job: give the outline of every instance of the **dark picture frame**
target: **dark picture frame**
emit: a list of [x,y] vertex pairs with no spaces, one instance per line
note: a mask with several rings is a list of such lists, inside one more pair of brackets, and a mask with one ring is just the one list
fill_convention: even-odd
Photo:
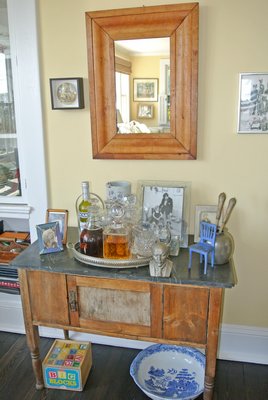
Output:
[[51,104],[53,110],[68,109],[84,109],[84,99],[83,82],[83,78],[78,78],[50,78],[50,82]]

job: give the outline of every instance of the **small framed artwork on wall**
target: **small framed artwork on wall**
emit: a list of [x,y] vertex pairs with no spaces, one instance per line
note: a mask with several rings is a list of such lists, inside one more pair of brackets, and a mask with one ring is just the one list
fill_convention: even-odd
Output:
[[239,79],[239,93],[238,116],[238,133],[268,133],[268,72],[266,73],[241,73]]
[[80,109],[84,108],[83,80],[83,78],[51,78],[50,80],[51,102],[53,110],[66,109]]

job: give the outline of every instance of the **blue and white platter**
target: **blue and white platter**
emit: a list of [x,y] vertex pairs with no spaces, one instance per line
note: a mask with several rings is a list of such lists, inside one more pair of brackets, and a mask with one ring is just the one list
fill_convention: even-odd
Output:
[[160,344],[156,344],[146,348],[139,353],[133,361],[130,367],[130,374],[141,390],[150,398],[154,400],[172,400],[176,399],[185,400],[192,400],[199,396],[204,390],[205,360],[204,354],[197,350],[190,347],[182,346]]

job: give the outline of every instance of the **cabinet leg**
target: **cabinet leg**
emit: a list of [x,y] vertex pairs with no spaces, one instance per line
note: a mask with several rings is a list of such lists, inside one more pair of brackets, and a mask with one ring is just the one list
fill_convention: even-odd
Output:
[[213,395],[214,383],[216,368],[216,362],[218,343],[219,328],[223,289],[219,288],[211,288],[210,292],[209,311],[208,318],[207,345],[206,352],[206,368],[205,372],[204,393],[203,400],[213,400]]
[[213,398],[214,379],[214,378],[207,376],[205,376],[204,392],[203,399],[206,400],[212,400]]
[[43,389],[44,386],[42,370],[42,364],[40,359],[39,348],[39,336],[38,327],[33,325],[32,320],[31,302],[30,297],[26,270],[19,269],[18,273],[20,282],[22,303],[23,305],[23,311],[25,327],[27,343],[31,355],[32,361],[32,365],[36,380],[36,389]]
[[64,333],[64,338],[65,340],[69,340],[69,331],[64,329],[63,331]]
[[42,364],[40,359],[39,350],[37,347],[34,351],[31,351],[32,364],[34,375],[35,373],[36,381],[36,389],[39,390],[43,389],[44,387],[43,377],[42,372]]

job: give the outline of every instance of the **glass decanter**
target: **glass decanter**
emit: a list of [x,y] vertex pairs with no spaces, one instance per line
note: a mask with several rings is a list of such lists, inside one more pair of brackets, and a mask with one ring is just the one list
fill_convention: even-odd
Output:
[[112,223],[105,227],[103,234],[103,254],[104,258],[111,259],[129,259],[131,256],[130,244],[130,240],[131,234],[129,226],[123,222],[124,212],[124,208],[122,204],[115,202],[110,209],[110,214],[112,219]]

